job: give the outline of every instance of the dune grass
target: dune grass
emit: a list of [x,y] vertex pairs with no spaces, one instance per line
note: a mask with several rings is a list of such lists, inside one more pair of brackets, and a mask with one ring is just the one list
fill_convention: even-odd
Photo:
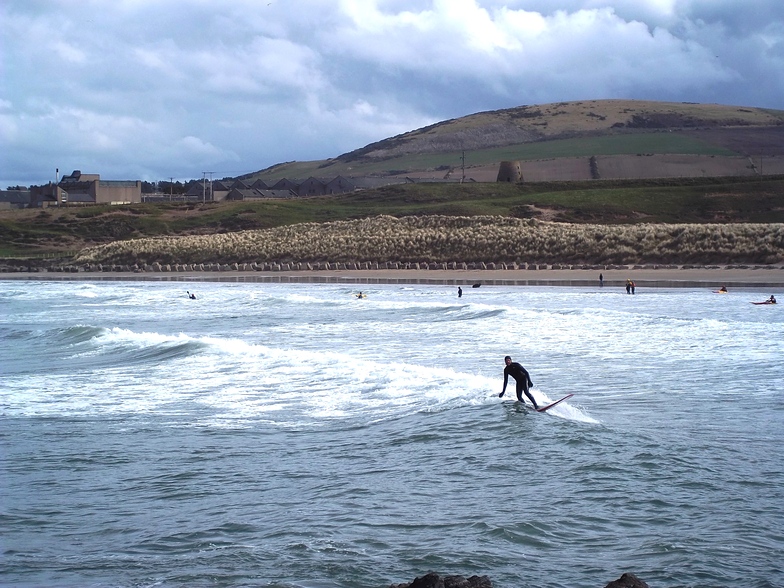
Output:
[[481,262],[625,264],[636,263],[755,263],[770,264],[784,261],[784,224],[674,224],[603,225],[543,222],[537,220],[490,216],[469,217],[435,216],[399,218],[380,216],[361,220],[298,224],[270,229],[212,235],[150,238],[119,242],[83,249],[74,263],[151,264],[193,263],[306,262]]

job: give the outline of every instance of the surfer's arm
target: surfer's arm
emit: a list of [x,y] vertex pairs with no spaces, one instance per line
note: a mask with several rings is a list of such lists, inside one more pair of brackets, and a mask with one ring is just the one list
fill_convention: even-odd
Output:
[[503,397],[504,394],[508,383],[508,375],[509,377],[508,366],[504,371],[504,380],[503,389],[501,393],[500,392],[499,397]]

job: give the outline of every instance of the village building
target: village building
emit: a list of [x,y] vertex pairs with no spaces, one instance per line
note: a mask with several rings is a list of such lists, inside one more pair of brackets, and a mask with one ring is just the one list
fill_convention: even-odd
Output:
[[141,180],[121,181],[101,180],[99,174],[84,174],[79,170],[74,170],[70,175],[64,176],[57,184],[51,183],[41,186],[32,186],[31,191],[31,206],[38,207],[104,204],[117,205],[141,203]]
[[325,184],[325,194],[339,194],[351,192],[356,189],[356,185],[352,182],[340,175]]
[[31,207],[31,191],[27,190],[0,190],[0,210],[17,209],[21,209]]
[[233,189],[227,194],[226,201],[243,201],[267,199],[279,199],[292,198],[297,196],[297,194],[289,190],[258,189],[252,188],[247,189]]
[[298,196],[321,196],[325,194],[325,183],[315,177],[310,177],[299,185],[297,192]]

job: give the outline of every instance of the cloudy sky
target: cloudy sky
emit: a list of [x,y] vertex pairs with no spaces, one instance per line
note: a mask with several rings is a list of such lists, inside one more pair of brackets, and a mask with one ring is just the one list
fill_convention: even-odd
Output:
[[784,109],[784,0],[0,0],[0,187],[46,183],[77,168],[105,179],[188,180],[211,170],[215,179],[252,172],[283,161],[324,159],[430,123],[484,111],[529,104],[587,99],[620,98],[719,103]]

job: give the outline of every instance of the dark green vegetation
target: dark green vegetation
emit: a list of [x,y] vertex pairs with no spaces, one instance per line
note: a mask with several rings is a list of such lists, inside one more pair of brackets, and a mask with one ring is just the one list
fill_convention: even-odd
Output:
[[[532,160],[611,155],[634,155],[643,153],[711,155],[738,155],[733,150],[685,134],[656,132],[652,133],[618,134],[607,136],[589,136],[539,141],[512,145],[469,149],[466,154],[466,164],[473,166],[489,165],[505,160]],[[442,152],[424,153],[409,153],[387,158],[345,161],[340,158],[328,161],[296,162],[285,164],[247,176],[248,180],[262,179],[271,182],[284,178],[301,178],[327,176],[386,175],[392,172],[410,172],[420,170],[458,168],[461,164],[462,151],[455,150]]]
[[141,204],[119,207],[102,206],[78,208],[10,210],[0,212],[0,257],[69,256],[85,246],[152,236],[200,235],[276,227],[305,222],[320,222],[370,217],[378,215],[405,216],[437,215],[460,216],[495,215],[578,223],[614,224],[655,223],[784,223],[784,176],[764,177],[679,179],[638,181],[598,181],[518,184],[486,183],[458,184],[454,183],[404,184],[338,196],[264,201],[255,203],[239,202],[196,204]]

